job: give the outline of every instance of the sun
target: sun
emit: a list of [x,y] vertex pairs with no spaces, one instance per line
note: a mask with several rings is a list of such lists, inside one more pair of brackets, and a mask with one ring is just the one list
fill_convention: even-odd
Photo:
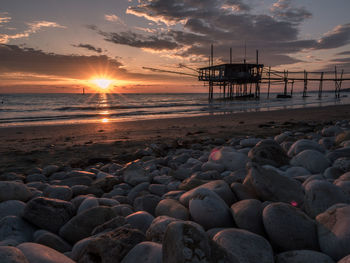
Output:
[[93,81],[97,86],[99,88],[102,90],[107,90],[110,86],[110,85],[113,81],[113,80],[105,78],[96,78],[98,79],[94,79]]

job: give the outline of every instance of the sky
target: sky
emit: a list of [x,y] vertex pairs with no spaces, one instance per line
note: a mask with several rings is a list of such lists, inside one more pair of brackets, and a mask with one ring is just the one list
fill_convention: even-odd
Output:
[[199,68],[208,65],[210,45],[214,45],[215,63],[227,63],[229,59],[229,48],[233,49],[233,62],[242,62],[244,58],[244,47],[246,47],[246,57],[248,61],[255,61],[255,50],[259,49],[259,62],[274,69],[321,71],[333,70],[335,66],[350,73],[350,23],[349,18],[350,0],[342,0],[181,0],[177,1],[171,0],[0,0],[0,93],[25,92],[80,92],[84,87],[88,93],[98,90],[99,82],[95,79],[107,79],[111,81],[109,87],[112,92],[204,92],[207,88],[194,77],[154,72],[142,68],[150,67],[179,72],[197,73],[180,65],[192,68]]

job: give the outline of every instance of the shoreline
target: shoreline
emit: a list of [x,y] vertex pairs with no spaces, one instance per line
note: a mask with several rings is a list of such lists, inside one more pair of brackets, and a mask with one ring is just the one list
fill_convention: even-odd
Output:
[[48,164],[56,163],[62,165],[83,164],[81,160],[104,158],[124,162],[128,161],[127,156],[139,149],[143,149],[151,143],[172,143],[175,139],[179,138],[186,143],[197,142],[207,138],[218,139],[227,139],[239,136],[253,136],[257,137],[272,136],[289,129],[302,129],[323,125],[328,122],[350,118],[350,105],[337,105],[320,107],[291,109],[271,111],[264,111],[191,117],[173,118],[102,123],[72,124],[37,126],[11,127],[0,127],[0,134],[0,153],[2,157],[0,163],[0,173],[11,171],[24,172],[34,167],[42,167]]

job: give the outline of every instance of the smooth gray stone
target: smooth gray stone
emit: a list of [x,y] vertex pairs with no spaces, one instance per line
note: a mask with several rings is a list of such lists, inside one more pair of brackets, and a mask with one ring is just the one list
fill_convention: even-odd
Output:
[[239,261],[233,256],[224,251],[221,247],[217,246],[210,241],[207,235],[199,225],[189,221],[177,221],[169,224],[166,230],[163,241],[163,262],[171,263],[186,262],[208,262],[212,263],[217,262],[221,262],[238,263]]
[[247,161],[249,160],[246,154],[241,153],[237,152],[231,148],[229,147],[222,147],[224,148],[217,149],[213,151],[212,152],[209,157],[208,161],[220,164],[224,166],[225,170],[233,171],[244,168]]
[[303,151],[306,150],[314,150],[323,153],[325,152],[324,148],[316,142],[311,140],[306,139],[302,139],[293,143],[288,152],[288,156],[292,157],[297,155]]
[[247,230],[253,233],[264,236],[265,232],[263,223],[262,216],[263,209],[261,201],[254,199],[248,199],[237,202],[231,206],[231,212],[234,220],[238,228]]
[[140,192],[147,191],[149,191],[148,190],[150,183],[148,182],[143,182],[145,183],[141,183],[132,188],[132,189],[128,194],[127,196],[130,202],[133,203],[135,199],[140,193]]
[[77,214],[79,214],[89,209],[96,207],[100,206],[99,205],[98,199],[95,197],[86,197],[81,203],[79,206],[78,211],[77,209]]
[[205,188],[198,188],[193,194],[192,198],[189,202],[189,209],[191,216],[194,221],[198,223],[206,229],[217,227],[229,227],[233,226],[233,220],[230,209],[222,199],[214,192]]
[[286,171],[285,176],[292,178],[299,176],[311,175],[310,174],[312,173],[306,169],[302,167],[298,167],[299,166],[295,167],[291,167]]
[[162,245],[154,242],[145,241],[138,244],[130,250],[126,256],[125,256],[121,262],[122,263],[136,263],[134,262],[143,263],[162,263]]
[[151,224],[154,218],[152,215],[145,211],[140,211],[129,215],[124,219],[126,219],[126,223],[130,224],[131,226],[140,230],[144,233],[146,233],[147,230]]
[[1,263],[29,263],[22,252],[18,248],[9,246],[0,246],[0,255]]
[[317,231],[315,222],[299,209],[288,204],[282,203],[272,203],[263,209],[263,222],[267,235],[268,236],[272,246],[278,251],[299,250],[304,249],[315,250],[319,250],[319,246],[317,236]]
[[225,201],[227,205],[230,205],[236,201],[237,201],[229,185],[223,180],[216,180],[201,185],[189,191],[184,193],[180,198],[180,202],[184,205],[188,207],[190,199],[192,199],[194,194],[199,190],[197,189],[207,189],[212,191],[216,193],[221,199]]
[[34,233],[34,242],[40,244],[44,245],[62,253],[66,252],[71,251],[72,248],[73,247],[60,237],[56,235],[55,234],[45,230],[39,230]]
[[349,172],[350,170],[350,157],[342,157],[337,159],[336,159],[333,164],[333,168],[334,167],[344,172]]
[[10,200],[18,200],[23,201],[25,202],[31,198],[33,194],[32,193],[28,187],[22,183],[11,181],[0,181],[0,202]]
[[16,216],[8,216],[3,218],[0,222],[0,246],[16,246],[21,243],[31,241],[33,240],[33,235],[35,231],[35,229],[32,225],[25,221],[21,218]]
[[160,216],[167,216],[178,219],[183,220],[188,220],[189,218],[189,212],[187,208],[182,205],[179,201],[172,199],[163,199],[165,200],[160,201],[157,206],[155,210],[155,214],[157,217]]
[[98,206],[100,207],[95,207],[87,210],[77,215],[72,218],[63,226],[60,228],[59,235],[72,244],[73,244],[82,239],[88,237],[96,226],[101,225],[116,216],[116,215],[112,208],[107,207],[103,206]]
[[258,165],[253,163],[250,168],[247,176],[245,179],[243,184],[261,200],[266,201],[273,201],[290,203],[292,202],[296,202],[298,206],[302,205],[304,199],[304,195],[301,183],[291,178],[281,175],[276,172],[272,170],[267,170],[263,168]]
[[83,185],[90,186],[92,184],[93,180],[91,177],[87,176],[82,176],[78,177],[75,177],[67,178],[57,183],[57,185],[62,185],[72,187],[76,185]]
[[322,173],[330,166],[330,162],[329,161],[325,156],[325,155],[315,150],[305,150],[293,157],[293,158],[290,162],[291,165],[296,166],[300,166],[306,169],[312,173],[313,174]]
[[333,206],[317,216],[316,219],[317,223],[318,235],[321,251],[331,257],[336,261],[350,254],[350,245],[349,247],[350,239],[350,205],[344,204],[339,204]]
[[31,174],[27,176],[26,177],[25,179],[26,183],[37,182],[47,182],[48,180],[48,179],[45,175],[41,174]]
[[137,163],[130,163],[126,168],[123,173],[123,177],[125,182],[127,182],[127,183],[135,186],[139,184],[144,182],[148,182],[148,184],[151,180],[151,176],[147,173],[145,169]]
[[23,212],[26,205],[24,202],[17,200],[7,200],[9,201],[4,201],[0,203],[0,220],[5,217],[8,216],[21,216]]
[[167,226],[171,223],[179,220],[175,218],[167,216],[157,216],[152,222],[146,233],[147,240],[149,240],[155,242],[162,243]]
[[333,162],[337,159],[343,157],[350,157],[350,147],[343,147],[345,148],[340,148],[330,152],[327,154],[327,158],[332,162]]
[[346,256],[337,262],[338,263],[350,263],[350,255]]
[[266,165],[266,164],[278,167],[289,164],[289,159],[287,155],[282,148],[276,141],[272,140],[263,140],[259,142],[249,151],[248,156],[252,161],[257,163],[261,165]]
[[126,223],[126,221],[124,217],[122,216],[116,216],[116,217],[111,219],[103,224],[96,227],[94,229],[91,234],[94,235],[98,234],[102,232],[110,231],[117,228],[125,225]]
[[59,169],[60,168],[56,165],[49,165],[45,166],[42,170],[42,173],[47,176],[49,176],[58,171]]
[[335,204],[340,203],[348,203],[349,199],[348,195],[343,192],[340,188],[333,184],[326,181],[315,180],[308,183],[305,187],[305,194],[304,209],[310,217],[315,218],[318,214],[323,213],[327,209]]
[[43,194],[45,197],[67,201],[71,200],[73,193],[71,189],[67,186],[49,186],[44,189]]
[[268,241],[262,237],[245,230],[239,229],[229,228],[231,229],[226,229],[219,232],[213,237],[213,241],[222,247],[229,253],[233,255],[237,258],[239,263],[274,263],[274,258],[273,251]]
[[316,251],[308,250],[292,250],[294,251],[289,251],[281,253],[276,256],[275,263],[301,263],[305,262],[310,263],[336,263],[327,255]]
[[237,197],[238,201],[248,199],[255,199],[257,198],[255,194],[250,191],[250,189],[244,185],[236,182],[231,184],[231,189],[235,196]]
[[121,204],[119,205],[113,206],[112,209],[116,215],[124,216],[124,217],[129,215],[133,213],[134,213],[134,211],[132,207],[130,205],[126,204]]
[[37,197],[28,202],[23,212],[23,216],[26,220],[40,228],[56,233],[62,226],[72,218],[75,212],[74,206],[69,202],[61,200],[48,198],[44,197]]
[[324,127],[321,132],[323,136],[327,137],[336,136],[344,131],[343,130],[343,129],[338,126],[336,126],[332,125],[334,126]]
[[83,251],[79,252],[79,255],[75,255],[74,257],[78,256],[77,262],[89,262],[93,263],[98,262],[121,262],[124,257],[129,253],[129,251],[139,243],[145,241],[145,237],[143,233],[139,230],[125,227],[121,227],[111,231],[94,237],[89,240],[88,241]]
[[147,194],[147,195],[137,197],[134,201],[133,206],[136,211],[145,211],[153,215],[155,215],[155,211],[157,206],[161,199],[159,196],[151,194]]
[[163,195],[162,198],[163,199],[170,199],[179,200],[181,196],[181,195],[185,193],[185,191],[177,190],[173,190],[175,191],[170,191]]
[[63,254],[53,249],[46,246],[39,244],[33,243],[27,242],[29,243],[23,243],[16,247],[20,249],[27,259],[29,263],[75,263],[75,262]]

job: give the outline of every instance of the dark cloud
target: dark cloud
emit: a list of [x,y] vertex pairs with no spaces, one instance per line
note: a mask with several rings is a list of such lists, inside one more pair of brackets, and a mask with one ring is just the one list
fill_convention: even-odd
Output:
[[[247,57],[255,60],[255,49],[259,49],[264,63],[272,66],[301,62],[292,55],[301,51],[337,48],[349,43],[349,24],[341,25],[326,34],[321,39],[299,40],[300,23],[313,15],[303,7],[297,6],[290,0],[277,0],[270,9],[271,14],[260,14],[253,12],[247,1],[239,0],[139,0],[138,4],[128,7],[127,13],[158,22],[166,23],[168,30],[162,33],[148,34],[137,34],[129,31],[116,33],[99,31],[94,25],[89,27],[98,32],[108,41],[119,44],[156,50],[173,50],[177,56],[202,61],[208,57],[210,44],[215,44],[215,55],[217,62],[227,61],[229,48],[232,47],[234,51],[234,58],[242,59],[245,42],[247,46]],[[176,23],[176,27],[172,26]]]
[[350,51],[345,51],[343,52],[338,53],[335,55],[350,55]]
[[121,68],[122,64],[116,60],[103,55],[97,56],[60,55],[52,53],[48,53],[30,48],[21,48],[15,45],[0,45],[0,73],[15,72],[22,72],[66,77],[75,78],[84,78],[91,77],[92,73],[102,69],[109,69],[117,74],[125,73],[125,70]]
[[94,52],[98,53],[102,53],[102,49],[100,48],[95,47],[89,44],[81,44],[77,45],[71,45],[78,48],[82,48],[87,49]]
[[[24,78],[31,74],[37,75],[38,79],[41,75],[52,80],[62,78],[84,79],[88,79],[95,75],[102,74],[106,74],[112,78],[134,80],[158,80],[161,78],[164,80],[172,80],[174,78],[156,74],[152,74],[132,73],[123,68],[123,64],[117,60],[109,57],[105,55],[93,56],[67,55],[61,55],[53,53],[48,53],[30,48],[24,48],[14,45],[10,45],[0,44],[0,74],[9,73],[20,73],[20,75],[15,75],[17,80],[22,74]],[[31,80],[35,79],[35,76],[30,76]],[[10,78],[11,76],[6,77]]]
[[318,41],[317,48],[320,49],[326,49],[337,48],[345,45],[350,43],[350,23],[345,24],[337,26],[330,32],[329,32],[323,37]]
[[156,35],[147,36],[140,34],[135,33],[130,31],[117,33],[111,32],[105,32],[100,30],[96,30],[100,35],[104,36],[105,40],[116,44],[127,45],[132,47],[143,48],[147,48],[159,51],[160,50],[170,50],[175,49],[181,47],[179,44],[172,39],[166,36],[154,36]]
[[272,13],[276,18],[287,21],[295,23],[299,23],[307,19],[312,17],[312,14],[303,7],[296,7],[292,6],[292,1],[290,0],[279,0],[274,4],[273,5],[271,9],[270,9]]

